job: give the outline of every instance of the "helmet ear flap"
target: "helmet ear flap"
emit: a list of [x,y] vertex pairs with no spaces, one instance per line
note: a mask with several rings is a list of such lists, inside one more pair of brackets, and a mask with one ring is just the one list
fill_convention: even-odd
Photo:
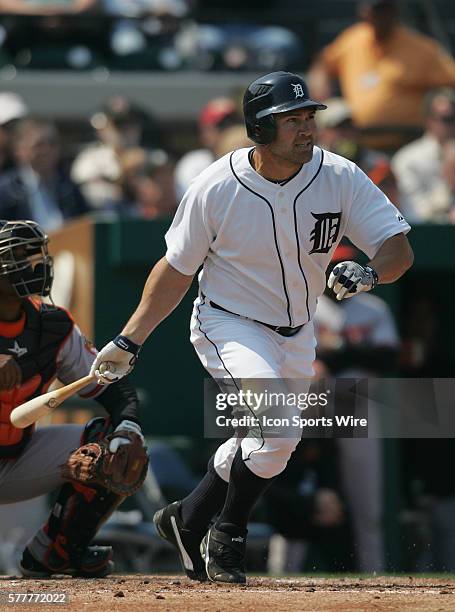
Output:
[[258,138],[253,140],[259,144],[267,144],[272,143],[276,136],[276,122],[274,117],[272,114],[261,118],[256,122],[255,126],[255,136]]

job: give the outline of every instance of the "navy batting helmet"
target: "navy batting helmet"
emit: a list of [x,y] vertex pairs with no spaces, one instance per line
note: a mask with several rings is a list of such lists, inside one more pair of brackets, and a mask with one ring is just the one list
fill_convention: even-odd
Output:
[[33,295],[49,296],[53,280],[53,261],[48,252],[48,237],[37,223],[29,220],[18,220],[10,221],[0,220],[0,277],[6,277],[20,298]]
[[282,71],[278,71],[266,75],[257,79],[248,86],[243,99],[243,110],[248,137],[258,144],[267,144],[273,141],[276,135],[276,124],[273,115],[299,108],[313,107],[320,111],[328,107],[310,98],[308,88],[304,80],[298,75]]

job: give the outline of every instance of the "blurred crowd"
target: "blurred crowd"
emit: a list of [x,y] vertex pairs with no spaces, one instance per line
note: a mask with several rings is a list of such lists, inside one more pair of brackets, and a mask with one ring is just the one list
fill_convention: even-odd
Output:
[[[319,144],[356,162],[399,208],[411,223],[455,223],[455,61],[435,40],[400,23],[398,3],[392,0],[361,0],[358,5],[358,21],[343,31],[316,55],[308,68],[308,79],[313,98],[327,101],[328,110],[318,113]],[[93,142],[68,143],[68,138],[49,118],[35,118],[26,110],[29,103],[11,92],[2,92],[0,102],[0,210],[4,218],[31,216],[49,229],[56,229],[67,219],[92,211],[109,211],[122,215],[150,218],[170,216],[191,180],[214,160],[232,149],[250,145],[243,128],[238,95],[212,100],[200,111],[197,125],[198,135],[181,150],[167,150],[156,118],[122,93],[112,97],[88,119]],[[122,14],[129,26],[138,26],[133,17],[186,17],[196,6],[184,0],[147,0],[126,2],[83,0],[48,2],[21,0],[0,0],[0,11],[63,18],[67,13],[106,12]],[[265,26],[261,31],[266,45],[273,47],[275,36]],[[238,37],[249,44],[255,37],[247,30]],[[282,59],[268,68],[286,68],[289,63]],[[264,54],[257,50],[252,55],[257,58]],[[53,26],[58,34],[62,28]]]
[[[93,140],[74,146],[51,119],[32,116],[27,109],[27,102],[13,92],[0,92],[0,214],[2,218],[32,218],[49,230],[59,229],[66,220],[85,214],[107,212],[122,216],[149,219],[171,216],[192,179],[218,158],[237,148],[252,146],[246,135],[236,99],[227,97],[210,100],[200,112],[197,128],[199,142],[194,149],[177,155],[166,150],[161,144],[156,120],[124,95],[114,95],[89,119]],[[364,134],[355,121],[351,108],[343,97],[325,98],[328,109],[317,114],[318,144],[355,162],[403,213],[411,223],[455,224],[455,89],[447,86],[430,90],[421,95],[424,115],[420,136],[393,152],[388,149],[373,149],[365,141]]]
[[[324,100],[328,109],[317,113],[318,145],[356,162],[412,224],[455,224],[455,63],[450,53],[433,39],[402,24],[393,0],[364,0],[359,3],[358,22],[348,27],[314,57],[307,74],[313,98]],[[86,214],[152,219],[171,217],[190,182],[216,159],[237,148],[252,146],[246,136],[237,94],[206,101],[194,127],[195,141],[183,150],[168,150],[157,119],[122,92],[110,98],[87,119],[93,139],[70,144],[64,131],[49,118],[36,117],[29,111],[29,102],[11,91],[0,92],[0,219],[27,218],[37,221],[48,231],[57,230],[69,220]],[[40,31],[33,34],[37,50],[44,32],[51,47],[68,36],[63,16],[105,13],[114,17],[93,48],[87,42],[87,31],[65,60],[82,67],[96,65],[98,54],[112,54],[116,67],[126,67],[134,56],[142,68],[252,69],[264,72],[292,67],[298,61],[302,43],[287,27],[197,24],[191,17],[197,3],[184,0],[83,0],[52,1],[0,0],[0,11],[7,15],[0,27],[1,50],[10,58],[22,58],[24,67],[38,60],[29,43],[24,47],[29,25],[15,19],[18,15],[39,17]],[[305,441],[294,453],[288,469],[268,491],[261,516],[276,530],[270,542],[269,571],[302,571],[310,545],[317,544],[326,560],[325,569],[356,569],[381,572],[386,568],[383,517],[384,462],[382,441],[373,439]],[[433,297],[418,293],[402,306],[402,323],[399,327],[385,301],[369,293],[338,303],[325,294],[319,302],[315,323],[319,345],[315,369],[318,377],[451,376],[452,370],[441,355],[442,331]],[[407,570],[455,570],[455,488],[433,478],[432,467],[453,462],[455,447],[451,440],[442,445],[409,440],[401,445],[408,512],[403,520],[416,547],[407,561]],[[340,245],[334,261],[359,258],[359,253],[349,244]],[[333,552],[334,541],[342,552],[338,558]]]
[[[0,60],[0,65],[12,64],[20,68],[63,68],[75,70],[86,70],[101,66],[111,69],[141,70],[145,69],[164,70],[194,69],[203,70],[266,70],[293,64],[301,58],[303,46],[296,33],[286,26],[255,24],[231,21],[210,23],[205,19],[206,0],[0,0]],[[278,2],[272,3],[278,10]]]

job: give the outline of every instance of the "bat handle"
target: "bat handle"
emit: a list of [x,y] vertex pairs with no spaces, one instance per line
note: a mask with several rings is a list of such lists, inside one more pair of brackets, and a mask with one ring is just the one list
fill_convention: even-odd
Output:
[[86,386],[96,378],[94,375],[88,375],[84,377],[65,386],[64,388],[65,392],[65,396],[69,396],[81,389],[82,389]]

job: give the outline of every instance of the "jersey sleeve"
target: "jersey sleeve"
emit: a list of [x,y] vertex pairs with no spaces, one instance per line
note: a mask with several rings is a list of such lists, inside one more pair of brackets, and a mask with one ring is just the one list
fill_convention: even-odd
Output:
[[[61,347],[57,356],[57,376],[60,381],[66,385],[88,375],[92,364],[97,353],[95,348],[83,335],[77,325],[74,325],[72,331]],[[103,387],[94,382],[85,387],[79,394],[82,397],[95,397],[103,391]]]
[[186,192],[177,210],[171,225],[165,236],[167,248],[166,258],[170,265],[183,274],[188,275],[194,275],[205,260],[214,237],[207,220],[206,199],[204,192],[200,190],[200,181],[195,181]]
[[371,259],[375,256],[380,247],[388,238],[401,233],[407,234],[411,228],[398,210],[377,186],[365,175],[361,169],[355,166],[353,181],[352,199],[345,234],[349,239]]

